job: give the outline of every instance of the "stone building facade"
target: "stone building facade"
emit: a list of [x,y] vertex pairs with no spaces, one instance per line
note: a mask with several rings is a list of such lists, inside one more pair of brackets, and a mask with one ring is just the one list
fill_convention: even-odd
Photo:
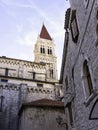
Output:
[[[19,116],[18,114],[21,107],[23,103],[29,103],[29,102],[37,100],[42,99],[58,100],[59,92],[57,74],[57,70],[56,61],[57,59],[55,55],[55,45],[45,26],[46,25],[43,25],[39,36],[35,45],[34,53],[35,57],[34,62],[17,59],[9,58],[5,56],[1,56],[0,59],[0,130],[18,130],[19,120]],[[25,129],[20,129],[23,130]]]
[[97,130],[98,128],[98,0],[70,0],[71,7],[66,11],[65,20],[65,27],[64,25],[65,31],[65,37],[63,54],[60,81],[63,85],[64,93],[64,102],[66,118],[66,122],[68,125],[68,130]]

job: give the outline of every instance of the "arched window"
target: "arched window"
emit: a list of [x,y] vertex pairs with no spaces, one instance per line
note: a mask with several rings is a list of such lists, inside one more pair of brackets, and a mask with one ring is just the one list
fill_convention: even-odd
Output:
[[42,53],[42,46],[40,49],[40,53]]
[[49,47],[48,49],[48,55],[49,53]]
[[41,46],[40,49],[40,53],[45,53],[45,49],[44,46]]
[[50,69],[50,78],[53,78],[53,69]]
[[45,53],[45,48],[43,46],[43,53]]
[[84,81],[84,85],[86,93],[86,95],[87,97],[91,95],[92,93],[93,88],[92,81],[90,73],[89,68],[87,64],[87,60],[85,60],[83,66],[83,73]]
[[52,49],[50,49],[50,54],[52,54]]
[[49,46],[47,52],[50,56],[52,53],[52,48],[50,47]]

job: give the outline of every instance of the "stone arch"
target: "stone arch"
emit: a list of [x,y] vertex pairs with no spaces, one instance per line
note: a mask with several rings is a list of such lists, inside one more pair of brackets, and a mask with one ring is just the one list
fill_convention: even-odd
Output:
[[93,105],[93,106],[90,113],[89,119],[92,120],[98,120],[98,97],[97,99]]

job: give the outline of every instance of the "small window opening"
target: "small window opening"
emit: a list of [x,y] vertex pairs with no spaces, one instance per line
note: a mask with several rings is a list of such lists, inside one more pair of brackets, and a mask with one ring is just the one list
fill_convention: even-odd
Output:
[[87,64],[87,61],[85,61],[83,66],[84,80],[85,85],[84,83],[86,91],[86,92],[89,97],[92,93],[93,87],[90,73],[89,68]]
[[72,110],[72,106],[71,102],[67,104],[68,110],[69,120],[71,127],[73,124],[73,115]]
[[42,53],[42,46],[40,49],[40,53]]
[[33,80],[35,80],[35,72],[33,72]]
[[8,68],[6,68],[5,71],[5,76],[8,76]]
[[38,87],[43,87],[43,84],[38,83],[37,86]]
[[3,106],[3,102],[4,96],[0,96],[0,112],[2,112]]
[[46,53],[51,54],[52,54],[52,48],[50,47],[49,46],[47,51],[49,51]]
[[1,79],[1,82],[3,82],[7,83],[9,81],[6,79]]
[[40,53],[45,53],[45,49],[44,46],[41,46],[40,49]]
[[50,72],[50,78],[53,78],[53,69],[51,69]]
[[96,16],[97,21],[98,19],[98,11],[97,9]]
[[68,90],[68,78],[66,76],[65,81],[66,90]]
[[97,22],[96,29],[96,34],[98,38],[98,24]]

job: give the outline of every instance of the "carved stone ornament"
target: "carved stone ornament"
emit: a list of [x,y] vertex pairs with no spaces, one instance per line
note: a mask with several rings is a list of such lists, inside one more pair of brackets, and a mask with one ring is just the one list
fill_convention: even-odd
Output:
[[79,34],[79,31],[77,23],[76,14],[76,10],[73,10],[72,13],[71,21],[70,28],[71,28],[72,40],[76,43],[77,43]]

